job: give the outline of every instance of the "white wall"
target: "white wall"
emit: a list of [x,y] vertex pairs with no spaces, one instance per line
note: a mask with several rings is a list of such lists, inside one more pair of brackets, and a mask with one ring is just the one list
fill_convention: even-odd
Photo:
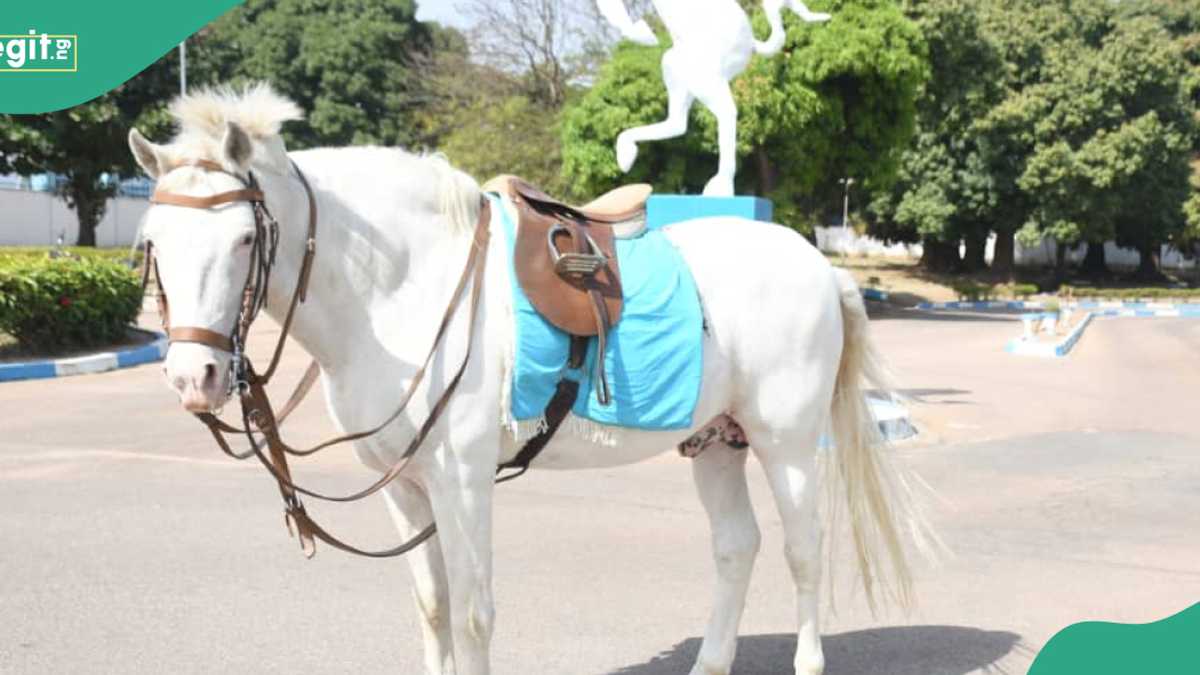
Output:
[[[924,251],[921,244],[886,244],[879,240],[865,236],[860,236],[842,227],[816,227],[815,231],[818,248],[828,253],[919,259]],[[1016,266],[1042,266],[1053,265],[1056,253],[1056,243],[1046,239],[1041,245],[1026,248],[1019,241],[1015,243],[1014,258]],[[1107,242],[1106,247],[1106,262],[1111,267],[1137,267],[1141,257],[1136,250],[1118,247],[1114,242]],[[1161,255],[1161,264],[1164,269],[1194,269],[1198,263],[1196,259],[1187,259],[1178,251],[1164,244]],[[1067,261],[1072,264],[1079,264],[1085,257],[1087,246],[1083,244],[1067,251]],[[986,260],[990,263],[993,257],[996,238],[993,234],[989,239],[986,251]]]
[[924,251],[921,243],[911,244],[896,243],[890,245],[868,236],[860,236],[852,229],[836,226],[834,227],[816,227],[815,232],[818,248],[823,252],[853,255],[863,255],[919,259]]
[[[1018,266],[1050,265],[1054,264],[1057,248],[1056,242],[1045,240],[1041,245],[1027,248],[1017,242],[1014,253],[1015,261]],[[1137,267],[1140,262],[1140,255],[1137,250],[1119,247],[1112,241],[1105,243],[1106,264],[1110,267]],[[1193,269],[1197,263],[1196,259],[1186,259],[1178,250],[1163,244],[1160,252],[1162,269]],[[1067,250],[1066,258],[1069,264],[1079,264],[1084,258],[1087,251],[1087,244],[1082,244]],[[987,259],[991,261],[995,240],[994,236],[988,240]]]
[[[49,193],[18,190],[0,189],[0,246],[49,246],[55,243],[60,235],[64,235],[64,244],[73,245],[78,237],[78,222],[74,212],[67,208],[65,201]],[[148,200],[122,197],[109,200],[105,214],[96,231],[98,247],[128,247],[135,241],[141,220],[149,205]]]

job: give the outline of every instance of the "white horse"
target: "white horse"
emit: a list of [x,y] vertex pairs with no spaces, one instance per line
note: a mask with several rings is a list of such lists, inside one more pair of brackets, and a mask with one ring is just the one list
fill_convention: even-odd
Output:
[[[653,5],[670,33],[673,45],[662,56],[662,75],[669,97],[667,119],[659,123],[625,130],[617,137],[616,148],[618,166],[626,173],[632,168],[638,153],[637,143],[678,137],[687,132],[689,111],[697,99],[715,115],[718,121],[719,166],[717,174],[705,185],[704,194],[710,196],[733,196],[736,168],[737,108],[728,83],[747,67],[754,53],[766,56],[776,55],[786,43],[781,10],[788,7],[806,22],[824,22],[831,18],[829,14],[811,12],[801,0],[764,0],[764,7],[772,32],[764,43],[755,40],[747,14],[735,0],[654,0]],[[627,39],[649,46],[658,45],[657,36],[643,19],[635,23],[628,13],[624,0],[595,0],[602,15]]]
[[[694,274],[706,315],[702,393],[695,414],[697,429],[666,433],[611,428],[616,447],[601,447],[563,428],[535,463],[538,468],[577,469],[634,463],[672,450],[709,420],[726,412],[739,421],[768,478],[783,524],[798,607],[797,672],[810,675],[824,668],[817,618],[820,528],[817,515],[818,439],[830,415],[838,449],[831,475],[844,483],[867,593],[890,577],[892,597],[907,597],[910,582],[899,534],[912,524],[906,501],[888,501],[894,476],[881,454],[860,384],[874,373],[865,310],[853,281],[835,270],[804,238],[784,227],[735,218],[681,223],[666,230]],[[366,429],[386,417],[421,363],[468,252],[482,194],[474,181],[439,158],[415,156],[396,149],[363,147],[301,151],[289,155],[312,184],[320,212],[312,284],[295,318],[293,337],[320,362],[329,411],[339,428]],[[471,357],[457,393],[412,464],[385,492],[390,512],[406,538],[434,519],[438,535],[410,555],[416,603],[423,620],[428,673],[474,675],[489,673],[489,642],[493,633],[492,556],[493,473],[520,446],[503,420],[514,333],[504,234],[496,232],[486,253],[486,275]],[[207,159],[243,177],[252,171],[282,227],[268,310],[278,320],[286,308],[305,248],[306,197],[278,133],[281,123],[300,116],[297,107],[261,85],[243,92],[209,91],[183,97],[171,106],[181,130],[171,144],[154,145],[134,130],[129,143],[140,165],[167,191],[204,197],[242,187],[226,174],[182,163]],[[161,204],[150,207],[143,234],[154,243],[173,323],[228,333],[238,312],[255,224],[248,204],[237,202],[206,210]],[[748,452],[717,445],[690,462],[699,496],[710,518],[717,575],[716,603],[693,674],[729,673],[759,535],[743,470]],[[468,346],[467,312],[462,310],[408,412],[383,432],[355,446],[362,463],[381,471],[395,460],[444,388]],[[191,410],[220,408],[226,401],[230,355],[199,343],[173,343],[163,366],[167,381]]]

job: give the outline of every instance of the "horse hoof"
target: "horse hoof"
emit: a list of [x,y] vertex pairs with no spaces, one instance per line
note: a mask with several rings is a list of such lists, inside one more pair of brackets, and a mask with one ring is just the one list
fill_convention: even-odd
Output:
[[616,152],[618,165],[623,172],[629,172],[637,158],[638,150],[636,143],[623,135],[618,137],[616,144]]

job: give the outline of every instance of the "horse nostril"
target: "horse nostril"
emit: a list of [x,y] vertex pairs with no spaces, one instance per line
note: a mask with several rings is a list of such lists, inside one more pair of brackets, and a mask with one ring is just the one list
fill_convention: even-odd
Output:
[[202,387],[206,389],[211,388],[216,385],[217,369],[215,363],[207,363],[205,366],[205,372]]

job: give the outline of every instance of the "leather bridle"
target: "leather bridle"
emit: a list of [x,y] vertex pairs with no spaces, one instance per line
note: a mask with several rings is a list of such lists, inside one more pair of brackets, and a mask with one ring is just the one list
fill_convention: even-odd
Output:
[[[238,316],[228,335],[205,327],[172,327],[169,322],[169,305],[161,284],[151,241],[146,241],[143,280],[145,287],[152,271],[158,283],[158,307],[171,342],[195,342],[232,354],[231,394],[238,393],[242,411],[242,427],[231,426],[212,413],[197,414],[224,453],[238,460],[257,457],[278,484],[285,507],[285,524],[299,539],[303,553],[310,558],[315,552],[315,539],[349,553],[378,558],[401,555],[419,546],[437,531],[433,523],[410,540],[384,551],[366,551],[350,545],[329,534],[306,511],[299,495],[335,502],[352,502],[368,497],[398,478],[442,415],[465,372],[471,353],[489,242],[490,203],[482,197],[479,215],[467,261],[424,362],[414,376],[394,413],[369,430],[339,436],[307,449],[295,449],[282,440],[279,427],[310,390],[319,374],[319,364],[314,360],[278,415],[271,404],[265,388],[277,369],[298,305],[304,302],[316,251],[317,202],[306,177],[293,162],[292,166],[305,191],[310,211],[304,259],[269,366],[263,374],[257,374],[244,350],[249,328],[267,301],[267,292],[279,241],[279,225],[267,208],[264,196],[252,172],[242,177],[209,160],[193,160],[178,165],[227,174],[239,181],[244,188],[200,198],[156,189],[151,203],[206,210],[237,202],[249,202],[255,215],[255,237],[251,250],[251,261]],[[368,488],[346,496],[332,496],[301,487],[293,482],[287,456],[309,456],[326,448],[368,438],[382,431],[403,413],[422,381],[466,292],[471,295],[467,348],[459,367],[398,461]],[[250,449],[240,453],[233,450],[226,435],[245,435]]]

